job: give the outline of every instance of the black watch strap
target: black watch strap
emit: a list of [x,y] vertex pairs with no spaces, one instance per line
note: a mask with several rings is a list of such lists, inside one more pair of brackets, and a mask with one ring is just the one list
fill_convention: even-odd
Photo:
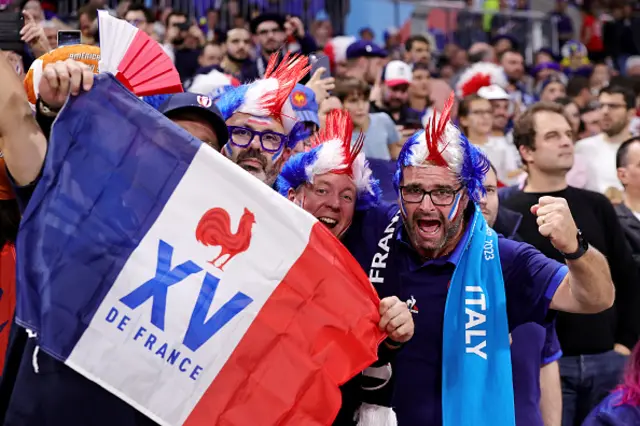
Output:
[[575,252],[571,253],[562,253],[565,259],[570,260],[576,260],[583,256],[586,252],[589,246],[589,245],[579,228],[577,234],[578,248]]

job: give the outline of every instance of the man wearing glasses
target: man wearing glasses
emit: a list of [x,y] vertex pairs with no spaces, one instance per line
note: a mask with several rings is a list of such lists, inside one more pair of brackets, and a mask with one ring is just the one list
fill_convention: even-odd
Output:
[[221,152],[235,163],[268,185],[273,186],[280,171],[289,154],[288,147],[293,147],[307,136],[303,123],[298,121],[289,97],[297,82],[308,72],[307,57],[293,57],[286,55],[278,66],[273,59],[267,68],[264,79],[228,90],[217,99],[216,103],[226,121],[229,132],[229,139]]
[[407,141],[400,153],[394,183],[398,191],[398,207],[381,206],[356,215],[343,240],[345,245],[368,273],[381,298],[395,295],[407,303],[414,317],[415,335],[397,355],[393,366],[395,381],[393,401],[399,424],[442,425],[473,424],[482,426],[515,424],[513,391],[509,353],[509,332],[522,324],[532,322],[544,325],[548,309],[576,312],[599,312],[610,307],[614,298],[614,290],[607,263],[603,255],[588,244],[579,232],[564,199],[553,197],[540,197],[530,208],[538,223],[537,231],[567,258],[566,265],[546,257],[532,246],[498,237],[487,225],[477,205],[480,200],[484,177],[489,167],[486,157],[449,122],[452,97],[440,118],[431,120],[425,131],[418,132]]
[[575,148],[576,155],[581,157],[588,169],[588,178],[584,189],[604,193],[612,187],[622,192],[623,188],[617,177],[616,168],[616,153],[622,142],[632,137],[630,126],[631,121],[636,115],[636,103],[635,96],[632,90],[626,87],[614,85],[606,87],[600,91],[598,99],[601,115],[601,133],[584,139],[576,143]]

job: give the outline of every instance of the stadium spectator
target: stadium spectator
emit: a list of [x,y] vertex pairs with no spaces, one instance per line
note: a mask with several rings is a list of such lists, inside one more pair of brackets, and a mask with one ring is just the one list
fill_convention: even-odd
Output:
[[410,64],[421,63],[427,64],[429,67],[431,60],[431,45],[428,39],[421,35],[411,35],[405,43],[405,61]]
[[636,265],[640,268],[640,137],[634,137],[623,142],[618,149],[616,156],[617,175],[624,189],[623,198],[623,202],[615,205],[614,206],[632,252]]
[[201,68],[205,68],[213,66],[218,66],[221,64],[224,57],[224,53],[223,49],[221,45],[215,42],[210,41],[205,44],[198,58],[198,64]]
[[348,77],[360,79],[371,85],[375,84],[380,75],[387,52],[374,43],[363,40],[358,40],[349,45],[346,51],[347,66],[346,71],[346,76]]
[[629,126],[631,120],[635,115],[635,96],[631,90],[622,86],[609,86],[600,92],[598,100],[602,116],[601,125],[602,133],[579,141],[576,145],[576,155],[581,157],[585,162],[588,168],[588,180],[585,188],[597,192],[604,193],[610,188],[623,189],[616,173],[616,152],[623,142],[631,137]]
[[640,302],[640,291],[637,268],[628,269],[633,260],[614,210],[609,201],[603,195],[567,186],[566,175],[573,165],[573,136],[570,123],[564,115],[562,106],[554,103],[537,103],[527,110],[516,122],[514,129],[514,141],[527,167],[527,181],[522,191],[511,191],[502,201],[506,207],[523,215],[518,234],[548,257],[563,261],[563,255],[552,246],[551,241],[541,236],[538,231],[540,225],[530,208],[542,197],[551,196],[565,199],[583,238],[607,257],[617,295],[615,307],[599,314],[583,315],[558,313],[556,328],[564,355],[559,361],[563,392],[563,425],[574,426],[580,425],[590,410],[610,392],[617,384],[630,349],[636,344],[640,327],[637,307]]
[[124,20],[135,26],[151,36],[153,33],[153,24],[154,20],[151,11],[142,5],[135,4],[130,6],[124,16]]
[[250,57],[252,47],[251,40],[251,35],[249,31],[243,28],[235,28],[228,31],[225,46],[225,54],[220,65],[225,72],[235,77],[243,83],[249,82],[258,78],[257,71],[254,63]]
[[392,160],[391,147],[399,142],[401,137],[392,119],[385,112],[369,113],[370,106],[369,102],[370,88],[365,81],[354,78],[349,78],[336,81],[336,86],[333,92],[350,114],[354,124],[353,141],[357,140],[360,133],[366,133],[363,151],[366,157],[373,159]]
[[572,99],[580,109],[586,108],[588,104],[594,100],[594,96],[590,89],[590,85],[589,80],[585,77],[580,77],[576,76],[569,79],[566,89],[566,95]]
[[497,171],[498,180],[505,184],[510,183],[514,183],[514,179],[519,175],[519,159],[516,151],[510,148],[510,144],[504,136],[496,136],[492,135],[493,118],[493,110],[490,101],[477,94],[468,96],[462,99],[459,105],[458,116],[460,127],[470,142],[480,148],[486,155]]
[[537,91],[539,95],[539,100],[549,102],[553,102],[560,98],[566,96],[566,89],[564,80],[560,76],[556,75],[552,75],[540,83],[537,88]]

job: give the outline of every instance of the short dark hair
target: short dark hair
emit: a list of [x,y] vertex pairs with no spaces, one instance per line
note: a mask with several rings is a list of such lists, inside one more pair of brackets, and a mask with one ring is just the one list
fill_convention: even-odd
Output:
[[573,98],[579,96],[582,91],[586,89],[589,90],[590,85],[589,80],[585,77],[579,76],[575,76],[570,79],[566,87],[566,93],[568,97]]
[[[477,94],[472,94],[467,96],[466,96],[459,102],[458,109],[458,117],[468,117],[471,108],[471,104],[475,101],[480,100],[486,100]],[[460,122],[460,127],[465,135],[467,135],[468,131],[467,127],[462,126]]]
[[618,94],[623,96],[625,104],[626,104],[627,110],[635,109],[636,103],[636,97],[632,89],[628,87],[621,85],[609,85],[600,90],[599,96],[603,94],[607,94],[611,95]]
[[419,42],[427,44],[430,48],[431,45],[429,41],[425,36],[421,35],[417,34],[419,35],[413,35],[406,40],[405,44],[405,48],[407,52],[411,50],[413,46],[414,43]]
[[147,22],[148,23],[153,23],[154,21],[154,17],[152,13],[149,9],[144,6],[140,4],[132,4],[127,10],[124,16],[126,17],[126,14],[131,11],[139,11],[143,12],[144,15]]
[[503,57],[507,54],[510,53],[516,54],[524,58],[523,54],[519,51],[517,49],[511,48],[504,51],[500,52],[497,59],[498,59],[498,63],[502,62]]
[[513,131],[513,142],[519,152],[522,146],[526,147],[532,151],[535,151],[535,139],[536,135],[535,122],[535,115],[541,112],[549,112],[558,114],[564,117],[566,121],[570,124],[570,121],[565,114],[563,106],[555,102],[545,102],[541,101],[534,104],[525,110],[525,112],[515,121]]
[[345,78],[336,80],[335,88],[333,91],[333,95],[336,96],[342,103],[350,95],[362,96],[368,100],[370,92],[370,86],[364,81],[360,79],[356,78]]
[[626,167],[628,163],[628,151],[633,143],[640,142],[640,136],[636,136],[626,140],[621,144],[616,153],[616,168]]
[[167,15],[165,24],[168,25],[172,17],[176,16],[179,17],[183,17],[186,19],[188,19],[187,15],[184,13],[180,11],[172,11]]
[[93,21],[97,19],[98,17],[98,10],[96,6],[89,4],[87,4],[78,9],[77,14],[78,18],[83,15],[86,14],[89,19],[89,20]]

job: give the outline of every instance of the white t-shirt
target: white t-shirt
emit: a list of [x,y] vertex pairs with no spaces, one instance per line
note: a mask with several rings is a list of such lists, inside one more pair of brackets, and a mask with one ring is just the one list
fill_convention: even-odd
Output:
[[603,133],[578,141],[575,146],[575,155],[581,158],[587,169],[587,180],[584,188],[593,191],[603,193],[608,189],[612,187],[622,191],[623,187],[617,177],[616,164],[616,154],[621,143],[613,143],[605,140],[605,135]]
[[498,180],[507,185],[512,185],[517,183],[520,172],[520,156],[514,144],[509,142],[505,136],[490,136],[487,142],[483,145],[475,145],[483,151],[496,169]]

